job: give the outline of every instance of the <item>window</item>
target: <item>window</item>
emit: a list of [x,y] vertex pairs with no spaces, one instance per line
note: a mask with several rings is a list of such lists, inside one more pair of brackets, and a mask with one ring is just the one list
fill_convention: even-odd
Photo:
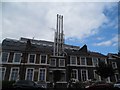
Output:
[[19,67],[13,67],[12,69],[11,67],[10,79],[8,79],[13,81],[18,79],[19,77]]
[[96,75],[96,70],[92,71],[94,72],[94,79],[97,79],[95,80],[100,81],[101,78],[100,77],[97,73]]
[[65,71],[62,71],[61,73],[61,77],[60,81],[66,81],[66,76]]
[[86,65],[86,58],[85,57],[81,57],[81,65]]
[[61,67],[65,67],[65,59],[59,59],[59,66]]
[[92,62],[92,58],[88,57],[86,59],[87,65],[93,65]]
[[56,59],[55,58],[51,58],[50,63],[51,66],[56,66]]
[[76,65],[77,64],[77,60],[76,56],[71,56],[70,59],[70,64]]
[[47,62],[47,56],[45,55],[41,55],[40,62],[42,64],[46,64]]
[[15,53],[14,56],[14,61],[12,62],[19,63],[20,63],[21,59],[21,53]]
[[7,62],[8,61],[9,53],[7,52],[3,52],[2,55],[2,62]]
[[[0,72],[3,72],[1,73],[0,74],[3,74],[0,76],[0,80],[4,80],[6,69],[6,67],[0,67]],[[1,76],[2,76],[2,77],[1,78]]]
[[75,79],[78,79],[78,72],[75,68],[74,70],[73,68],[71,77]]
[[112,66],[114,69],[118,67],[117,66],[116,62],[112,62]]
[[26,73],[26,80],[30,80],[33,81],[34,73],[34,68],[27,68]]
[[106,65],[107,63],[106,59],[102,58],[101,57],[100,61],[105,63]]
[[87,70],[81,70],[81,80],[84,81],[88,80],[88,74]]
[[37,81],[46,81],[46,69],[44,68],[40,68],[39,71],[39,80]]
[[35,63],[35,58],[36,60],[35,54],[29,54],[29,63]]
[[93,62],[94,67],[95,66],[98,65],[98,58],[92,58]]

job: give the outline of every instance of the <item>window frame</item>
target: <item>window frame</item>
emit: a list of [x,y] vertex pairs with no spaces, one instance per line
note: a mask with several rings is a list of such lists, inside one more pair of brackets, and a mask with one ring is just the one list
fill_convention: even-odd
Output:
[[[86,57],[80,57],[80,65],[85,66],[87,65],[87,61]],[[85,65],[82,64],[82,62],[81,58],[85,58]]]
[[88,70],[86,69],[81,69],[81,81],[83,81],[83,78],[82,73],[83,75],[82,71],[86,71],[86,82],[88,79]]
[[[2,67],[0,67],[1,69],[1,76],[2,76],[1,80],[4,80],[5,78],[6,71],[6,67]],[[5,69],[4,72],[4,76],[2,73],[3,72],[2,69],[4,68]]]
[[[92,60],[93,66],[95,66],[98,65],[98,58],[96,57],[92,57]],[[97,60],[97,64],[95,65],[94,60],[93,59],[96,58]]]
[[[59,59],[59,67],[65,67],[65,59]],[[63,60],[64,60],[64,65],[62,66],[60,65],[60,61]]]
[[26,68],[26,71],[25,80],[27,80],[27,75],[28,69],[32,69],[33,71],[32,78],[32,82],[34,78],[34,70],[35,72],[34,68]]
[[46,81],[46,68],[39,68],[38,77],[38,81],[40,81],[40,70],[45,70],[45,76],[43,77],[45,77],[43,81]]
[[[76,71],[76,78],[73,79],[76,79],[78,80],[78,69],[72,69],[72,71]],[[72,72],[71,74],[71,78],[74,78],[72,76]]]
[[[77,65],[77,56],[70,56],[70,65]],[[76,61],[75,59],[75,64],[71,63],[72,61],[72,57],[75,57]]]
[[[36,54],[29,54],[28,57],[28,63],[30,64],[35,64],[36,60]],[[35,55],[34,60],[34,62],[32,63],[30,61],[30,55]]]
[[2,62],[3,63],[7,63],[9,59],[10,53],[11,52],[2,52],[1,55],[2,53],[1,59],[3,55],[3,53],[7,53],[7,55],[8,53],[6,62],[3,62],[3,59]]
[[[112,68],[116,69],[117,67],[117,63],[112,61]],[[115,65],[115,67],[113,67],[113,62]]]
[[[50,61],[50,66],[55,67],[56,67],[56,58],[51,58]],[[51,59],[54,59],[55,61],[55,65],[51,65]]]
[[[18,67],[11,67],[9,79],[9,81],[12,81],[11,78],[13,70],[14,69],[18,69],[18,76],[19,78],[19,74],[20,68]],[[16,78],[16,80],[17,80],[17,79]]]
[[[40,64],[47,64],[47,55],[45,54],[41,54],[40,57]],[[41,63],[41,59],[42,55],[45,56],[46,56],[46,58],[45,63]]]
[[20,62],[15,62],[15,60],[16,54],[20,54],[22,57],[22,53],[14,53],[13,59],[13,63],[21,63],[21,57],[19,61]]
[[[93,70],[94,76],[95,79],[95,74],[98,75],[95,73],[96,71],[97,70]],[[101,76],[99,75],[98,76],[100,82],[101,80]]]

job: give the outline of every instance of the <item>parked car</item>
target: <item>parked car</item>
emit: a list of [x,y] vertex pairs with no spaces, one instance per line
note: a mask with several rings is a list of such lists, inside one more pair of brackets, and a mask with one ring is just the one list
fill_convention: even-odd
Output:
[[113,85],[112,84],[101,81],[100,81],[98,82],[97,82],[91,85],[86,87],[86,88],[91,89],[98,89],[96,88],[104,89],[113,88]]
[[19,80],[13,84],[13,88],[16,90],[27,90],[25,89],[30,90],[45,90],[43,88],[38,85],[34,82],[29,80]]
[[45,88],[47,88],[47,83],[44,81],[38,81],[37,83],[40,87]]
[[114,84],[115,89],[116,88],[120,88],[120,80],[118,81]]

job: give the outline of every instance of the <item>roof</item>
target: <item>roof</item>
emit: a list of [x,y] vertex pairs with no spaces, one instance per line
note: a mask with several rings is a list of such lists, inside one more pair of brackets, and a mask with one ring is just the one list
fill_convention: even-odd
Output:
[[[4,39],[2,43],[2,49],[3,51],[7,50],[16,51],[24,51],[26,50],[26,46],[28,39],[26,38],[21,38],[20,40],[8,39]],[[36,40],[30,39],[31,43],[31,46],[30,51],[34,52],[49,53],[53,53],[53,47],[54,49],[53,45],[54,47],[54,42],[47,41],[41,40]],[[106,56],[100,53],[96,52],[88,52],[87,47],[87,45],[85,45],[81,48],[77,46],[70,45],[64,44],[65,50],[64,50],[67,54],[72,55],[88,55],[98,57],[106,57]]]
[[95,57],[107,57],[107,56],[97,52],[93,52],[89,51],[89,55]]

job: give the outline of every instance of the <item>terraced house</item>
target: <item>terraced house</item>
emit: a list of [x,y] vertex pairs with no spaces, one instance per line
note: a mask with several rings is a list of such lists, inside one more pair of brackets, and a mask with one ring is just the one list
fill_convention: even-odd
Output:
[[[39,40],[32,39],[26,38],[21,37],[19,40],[16,40],[8,38],[4,39],[2,43],[2,54],[1,52],[2,60],[2,80],[10,80],[8,81],[22,79],[36,81],[34,82],[40,81],[44,81],[47,83],[53,82],[53,72],[56,70],[60,70],[61,74],[61,80],[57,83],[65,83],[67,82],[72,78],[76,79],[80,81],[86,81],[90,79],[94,79],[101,80],[101,77],[99,76],[95,73],[96,71],[95,67],[98,63],[99,59],[100,60],[106,63],[107,63],[107,61],[108,57],[102,54],[96,52],[92,52],[88,50],[87,45],[85,45],[82,47],[70,45],[65,44],[64,41],[63,22],[63,16],[59,15],[57,15],[57,25],[54,38],[54,42]],[[108,81],[110,81],[110,78],[108,78]]]

